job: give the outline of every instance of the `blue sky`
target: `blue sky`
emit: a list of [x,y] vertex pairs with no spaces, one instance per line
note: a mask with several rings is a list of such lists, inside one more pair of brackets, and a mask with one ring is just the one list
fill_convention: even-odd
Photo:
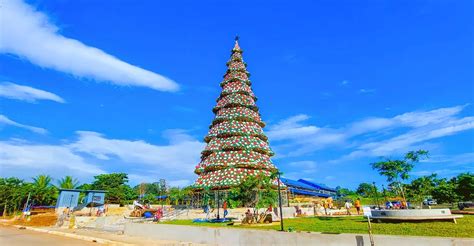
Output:
[[0,50],[0,175],[27,178],[44,172],[56,178],[71,174],[85,182],[100,172],[129,172],[132,184],[166,178],[172,185],[183,186],[192,183],[196,177],[193,171],[204,145],[202,140],[213,117],[211,110],[220,91],[219,87],[235,34],[239,35],[255,92],[271,145],[277,154],[273,161],[289,178],[305,178],[330,185],[354,188],[361,182],[384,181],[369,165],[381,156],[399,157],[406,151],[421,148],[431,151],[430,159],[418,164],[411,177],[434,173],[442,177],[451,177],[461,172],[474,171],[473,48],[472,1],[301,1],[297,4],[286,1],[190,1],[176,2],[140,1],[29,1],[7,0],[4,4]]

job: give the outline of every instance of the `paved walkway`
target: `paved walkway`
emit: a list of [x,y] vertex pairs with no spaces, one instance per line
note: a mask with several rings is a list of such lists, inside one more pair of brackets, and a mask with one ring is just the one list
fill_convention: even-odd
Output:
[[88,229],[73,229],[51,228],[46,228],[50,231],[60,232],[77,235],[81,235],[90,237],[94,237],[98,238],[117,242],[123,245],[168,245],[185,246],[183,245],[190,246],[201,246],[206,244],[202,244],[187,242],[182,242],[170,240],[149,239],[141,238],[143,237],[125,235],[115,232],[111,232],[103,231]]
[[78,245],[97,245],[97,243],[89,242],[82,240],[70,238],[33,231],[30,230],[20,229],[14,227],[0,226],[0,245],[23,246],[21,245],[29,246],[33,245],[38,246],[43,246],[69,245],[73,246]]
[[26,227],[26,229],[20,229],[16,226],[0,225],[0,245],[21,245],[49,246],[64,245],[95,245],[99,244],[127,246],[134,245],[143,245],[160,246],[164,245],[173,246],[202,246],[203,244],[170,240],[148,239],[142,237],[125,235],[115,232],[111,232],[87,229],[70,229],[50,227]]

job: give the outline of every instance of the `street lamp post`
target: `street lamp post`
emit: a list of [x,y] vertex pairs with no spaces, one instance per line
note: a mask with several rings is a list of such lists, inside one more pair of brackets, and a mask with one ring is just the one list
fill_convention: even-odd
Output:
[[281,181],[280,176],[281,174],[278,170],[278,191],[279,201],[279,205],[280,219],[281,231],[284,231],[283,217],[282,208],[282,203],[281,190],[280,185]]

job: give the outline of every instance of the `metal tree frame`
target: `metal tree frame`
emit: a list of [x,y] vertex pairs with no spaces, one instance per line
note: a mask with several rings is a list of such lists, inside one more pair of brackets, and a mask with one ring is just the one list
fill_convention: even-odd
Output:
[[[228,197],[229,190],[210,190],[208,195],[210,196],[209,198],[209,202],[211,206],[212,207],[216,207],[217,203],[222,204],[224,200]],[[191,208],[201,208],[205,205],[204,202],[204,198],[205,192],[201,190],[197,191],[193,191],[189,198],[185,199],[190,203],[187,205]],[[284,206],[288,204],[288,192],[290,192],[286,189],[281,189],[281,193],[282,203]],[[275,203],[278,204],[278,200],[276,200]],[[216,199],[219,197],[219,200]]]

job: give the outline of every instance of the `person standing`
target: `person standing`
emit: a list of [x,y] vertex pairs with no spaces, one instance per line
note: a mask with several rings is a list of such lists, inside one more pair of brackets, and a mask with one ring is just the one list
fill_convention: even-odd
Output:
[[348,199],[347,201],[346,199],[345,206],[347,213],[347,215],[351,215],[350,211],[351,205],[351,204]]
[[357,198],[355,202],[355,207],[357,211],[357,214],[360,215],[361,203],[360,198]]
[[323,205],[325,213],[325,215],[328,215],[328,210],[327,212],[328,208],[328,202],[325,200],[323,200]]
[[227,206],[227,201],[224,201],[223,205],[224,215],[224,219],[225,219],[228,213]]

